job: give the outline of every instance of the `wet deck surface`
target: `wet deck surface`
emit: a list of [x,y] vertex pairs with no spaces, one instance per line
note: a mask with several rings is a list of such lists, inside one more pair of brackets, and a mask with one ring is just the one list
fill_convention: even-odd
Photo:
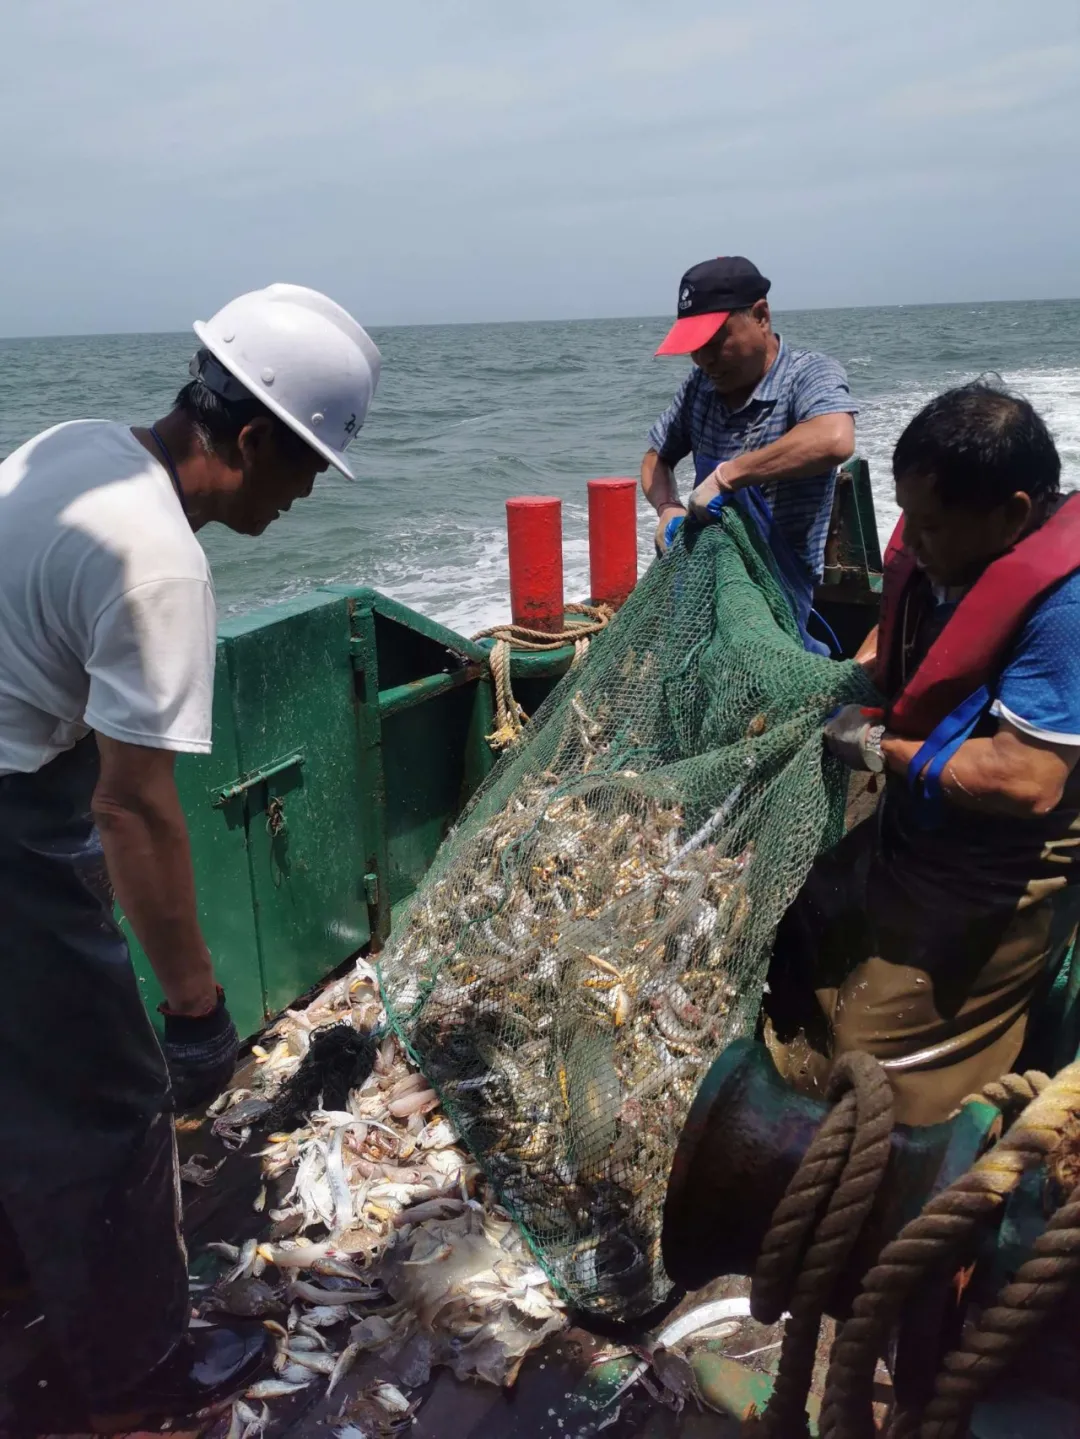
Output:
[[[435,1369],[427,1385],[408,1392],[416,1407],[414,1422],[406,1429],[411,1439],[585,1439],[601,1431],[606,1439],[642,1435],[655,1439],[736,1439],[738,1423],[689,1401],[678,1414],[658,1403],[639,1385],[606,1409],[594,1410],[582,1391],[596,1355],[623,1347],[573,1327],[528,1357],[512,1390],[501,1390],[481,1382],[459,1382],[447,1369]],[[219,1239],[238,1244],[267,1232],[267,1217],[253,1208],[262,1183],[256,1134],[242,1152],[230,1152],[210,1133],[209,1124],[184,1120],[177,1129],[181,1163],[194,1154],[226,1162],[208,1188],[184,1184],[185,1228],[191,1266],[196,1274],[206,1261],[206,1244]],[[374,1354],[359,1362],[328,1400],[321,1380],[298,1394],[271,1401],[267,1439],[328,1439],[353,1416],[363,1424],[363,1411],[350,1416],[350,1408],[373,1382],[402,1383],[392,1361]],[[0,1312],[0,1391],[27,1368],[41,1365],[45,1334],[31,1298]],[[85,1427],[61,1420],[32,1424],[22,1413],[0,1420],[0,1436],[85,1433]],[[228,1408],[219,1415],[178,1422],[153,1432],[223,1439],[228,1421]],[[779,1333],[749,1321],[721,1347],[732,1356],[775,1343]],[[747,1292],[746,1282],[727,1280],[691,1296],[680,1308],[692,1307],[718,1297]],[[778,1351],[770,1347],[751,1361],[754,1368],[772,1368]],[[272,1192],[266,1207],[275,1205]]]

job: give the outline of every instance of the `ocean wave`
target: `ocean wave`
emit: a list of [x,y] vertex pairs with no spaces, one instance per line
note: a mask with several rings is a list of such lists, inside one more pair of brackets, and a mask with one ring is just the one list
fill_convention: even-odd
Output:
[[[370,584],[467,634],[509,616],[504,503],[514,493],[550,493],[563,498],[566,598],[582,598],[589,588],[585,482],[590,475],[637,474],[649,426],[668,404],[687,367],[654,361],[641,332],[663,333],[663,322],[636,318],[592,323],[445,327],[379,331],[385,373],[367,424],[352,451],[361,483],[353,485],[330,474],[319,477],[313,495],[254,542],[210,526],[200,534],[210,555],[221,614],[235,614],[330,583]],[[1066,486],[1080,486],[1080,369],[1074,361],[1080,302],[818,311],[778,316],[778,327],[791,344],[845,357],[858,405],[857,444],[870,465],[879,529],[886,538],[897,515],[891,480],[891,454],[903,426],[936,392],[994,369],[1044,414],[1061,451]],[[131,423],[167,413],[191,351],[185,336],[111,336],[68,340],[4,341],[0,348],[0,455],[59,420],[92,414]],[[639,571],[651,563],[654,517],[639,503]],[[684,496],[690,485],[689,464],[679,473]]]

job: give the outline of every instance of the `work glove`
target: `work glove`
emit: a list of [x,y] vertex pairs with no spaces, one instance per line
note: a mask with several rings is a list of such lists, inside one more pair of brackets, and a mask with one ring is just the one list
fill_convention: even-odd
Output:
[[224,992],[219,985],[217,989],[217,1004],[209,1013],[195,1017],[172,1013],[166,1004],[158,1006],[164,1020],[163,1050],[171,1081],[176,1111],[183,1112],[206,1106],[224,1090],[232,1079],[239,1050],[239,1037],[234,1023],[226,1007]]
[[732,501],[735,493],[722,478],[722,463],[698,485],[691,493],[688,504],[689,515],[701,525],[710,523],[719,516],[724,506]]
[[[661,518],[658,522],[655,535],[655,544],[658,555],[663,555],[669,548],[686,517],[685,509],[681,509],[677,512],[668,514],[667,518]],[[674,506],[663,506],[664,511],[672,511]]]
[[851,704],[838,708],[824,724],[824,737],[827,748],[849,768],[881,773],[884,768],[884,759],[879,745],[884,731],[884,712],[880,709]]

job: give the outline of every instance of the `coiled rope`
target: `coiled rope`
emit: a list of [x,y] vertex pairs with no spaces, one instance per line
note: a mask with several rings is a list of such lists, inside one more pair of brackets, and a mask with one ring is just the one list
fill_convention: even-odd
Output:
[[[957,1261],[979,1226],[996,1216],[1024,1173],[1050,1156],[1071,1118],[1080,1111],[1080,1065],[1077,1061],[1043,1084],[1044,1076],[1011,1076],[978,1096],[1007,1105],[1022,1102],[1021,1087],[1026,1084],[1033,1097],[1011,1129],[972,1168],[930,1201],[885,1249],[867,1276],[833,1347],[820,1423],[821,1439],[868,1439],[876,1433],[872,1410],[872,1388],[876,1362],[906,1300],[928,1275],[945,1272]],[[1062,1296],[1080,1270],[1080,1186],[1057,1213],[1012,1282],[971,1327],[956,1350],[945,1358],[931,1401],[922,1415],[901,1410],[893,1416],[887,1431],[889,1439],[948,1439],[960,1432],[983,1385],[1002,1370]]]
[[511,658],[513,649],[533,652],[549,651],[573,644],[575,653],[570,668],[576,668],[587,654],[591,637],[607,626],[616,611],[607,604],[594,605],[576,603],[566,605],[565,613],[583,616],[586,621],[553,633],[513,624],[494,625],[473,636],[474,641],[491,638],[495,641],[490,652],[489,661],[495,688],[496,730],[485,738],[493,749],[497,750],[515,743],[529,717],[514,697],[511,685]]
[[750,1312],[762,1323],[775,1323],[787,1307],[789,1312],[772,1396],[764,1413],[746,1421],[743,1432],[769,1439],[798,1439],[809,1434],[805,1403],[811,1380],[821,1321],[835,1284],[843,1273],[876,1196],[887,1167],[893,1123],[893,1098],[888,1079],[877,1060],[857,1051],[842,1057],[834,1067],[826,1096],[836,1104],[824,1120],[775,1211],[753,1274]]
[[[774,1214],[754,1272],[750,1306],[756,1319],[771,1324],[790,1309],[772,1397],[764,1413],[744,1421],[743,1433],[756,1439],[805,1439],[809,1432],[806,1407],[822,1316],[870,1211],[887,1167],[893,1118],[891,1090],[879,1064],[865,1054],[852,1054],[838,1060],[827,1096],[834,1102]],[[877,1360],[906,1300],[927,1277],[945,1274],[964,1252],[977,1228],[997,1214],[1026,1171],[1051,1157],[1080,1110],[1080,1065],[1077,1061],[1051,1079],[1037,1071],[1003,1076],[963,1102],[986,1101],[1000,1109],[1008,1131],[971,1169],[940,1194],[887,1245],[863,1281],[849,1318],[841,1327],[832,1352],[820,1422],[821,1439],[872,1439],[877,1433],[871,1401]],[[895,1411],[886,1425],[887,1439],[960,1439],[976,1401],[988,1384],[1005,1370],[1080,1277],[1080,1188],[1078,1184],[1054,1215],[1014,1277],[966,1329],[957,1347],[944,1358],[925,1409]]]

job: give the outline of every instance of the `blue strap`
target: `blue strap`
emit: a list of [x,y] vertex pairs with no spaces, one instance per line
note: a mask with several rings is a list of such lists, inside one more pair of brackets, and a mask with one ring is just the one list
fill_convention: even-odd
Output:
[[[812,636],[807,627],[810,616],[817,613],[813,610],[813,579],[804,563],[797,556],[777,524],[770,505],[759,487],[750,485],[735,492],[722,492],[712,499],[706,508],[710,516],[719,517],[726,504],[734,504],[756,527],[771,551],[776,569],[792,609],[804,647],[808,652],[828,656],[829,646]],[[695,459],[696,477],[699,484],[717,468],[716,462],[704,455],[696,455]],[[842,653],[837,642],[836,654]]]
[[917,799],[917,811],[922,828],[933,829],[939,826],[942,814],[941,777],[947,764],[962,744],[968,739],[991,704],[992,696],[985,684],[968,697],[937,725],[910,761],[906,773],[907,784]]
[[150,432],[159,448],[185,517],[189,514],[185,496],[173,458],[158,431],[154,423],[150,427]]

